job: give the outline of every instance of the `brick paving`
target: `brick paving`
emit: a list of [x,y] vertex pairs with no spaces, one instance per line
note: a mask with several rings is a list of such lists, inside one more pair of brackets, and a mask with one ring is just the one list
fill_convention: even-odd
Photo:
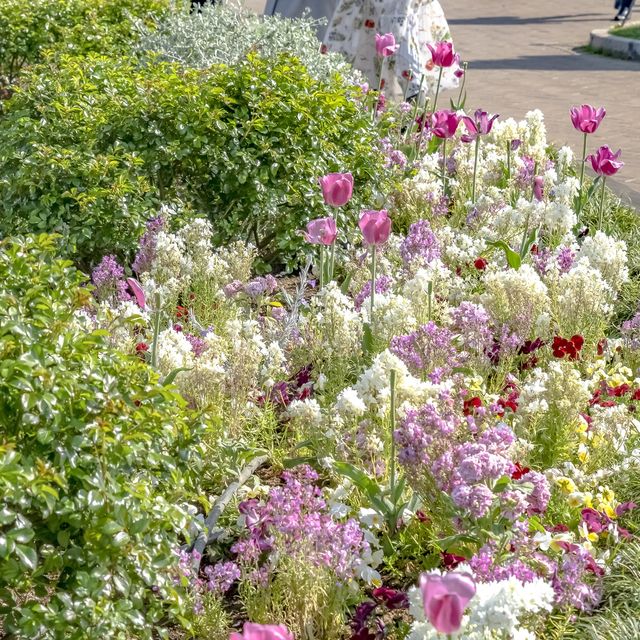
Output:
[[[640,114],[640,63],[592,55],[577,50],[588,43],[590,31],[596,28],[607,28],[614,13],[613,2],[608,0],[575,0],[563,3],[556,0],[440,0],[446,13],[457,50],[469,64],[467,83],[469,107],[481,107],[491,112],[521,118],[530,109],[539,108],[545,113],[549,139],[558,144],[570,143],[579,153],[581,141],[571,125],[568,112],[570,106],[584,102],[607,107],[608,113],[600,128],[591,138],[591,148],[607,143],[615,150],[622,148],[622,158],[626,164],[613,186],[622,196],[640,207],[640,127],[636,124]],[[262,11],[265,0],[244,0],[246,6],[256,11]],[[640,20],[640,6],[635,15]]]

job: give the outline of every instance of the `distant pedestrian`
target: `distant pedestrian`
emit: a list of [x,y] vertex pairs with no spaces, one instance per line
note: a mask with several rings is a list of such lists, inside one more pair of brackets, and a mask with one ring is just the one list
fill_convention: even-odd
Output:
[[635,2],[635,0],[617,0],[615,7],[618,11],[617,15],[612,20],[619,22],[624,22],[627,20]]

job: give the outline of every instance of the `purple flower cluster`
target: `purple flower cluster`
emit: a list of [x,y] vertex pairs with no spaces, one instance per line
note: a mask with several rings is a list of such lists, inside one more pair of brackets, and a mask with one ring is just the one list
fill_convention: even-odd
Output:
[[[356,296],[354,302],[355,309],[359,311],[365,302],[371,295],[371,282],[369,279],[363,286],[360,291]],[[384,275],[376,278],[376,294],[383,294],[390,290],[394,280],[390,277]]]
[[385,168],[389,168],[393,166],[405,167],[407,163],[407,158],[403,152],[395,148],[387,138],[381,139],[381,147],[385,157]]
[[401,359],[413,374],[422,377],[428,376],[433,382],[437,383],[455,367],[461,365],[461,358],[452,342],[454,335],[448,328],[440,327],[431,321],[410,334],[397,336],[392,339],[390,346],[391,352]]
[[490,350],[494,342],[493,335],[489,327],[491,320],[489,315],[483,306],[475,303],[464,301],[456,308],[451,311],[450,316],[452,324],[452,329],[457,333],[464,348],[477,355],[481,355]]
[[[325,500],[321,496],[321,490],[315,483],[319,477],[309,466],[301,466],[283,473],[284,485],[270,489],[269,494],[264,502],[254,499],[243,502],[239,507],[247,533],[231,547],[231,551],[236,554],[238,566],[255,570],[248,573],[261,581],[273,568],[273,560],[280,554],[304,556],[309,562],[330,567],[339,579],[347,579],[353,576],[357,565],[363,553],[369,548],[358,523],[352,519],[342,522],[335,521],[329,513]],[[271,562],[264,557],[272,555]]]
[[195,357],[201,356],[208,348],[206,341],[202,338],[192,334],[185,333],[185,337],[190,344]]
[[92,273],[92,281],[95,286],[95,296],[101,301],[117,302],[130,300],[131,297],[127,291],[127,285],[124,275],[124,269],[118,263],[116,259],[113,255],[106,255],[94,269]]
[[545,512],[550,496],[549,484],[542,474],[531,471],[517,479],[512,479],[508,489],[498,494],[493,493],[492,488],[496,481],[506,476],[510,479],[516,468],[509,456],[509,450],[515,439],[513,432],[505,424],[499,424],[484,431],[477,440],[460,444],[444,452],[433,464],[431,469],[437,485],[442,490],[449,493],[455,505],[469,512],[471,516],[478,518],[486,516],[495,503],[499,501],[502,515],[513,521],[526,514]]
[[441,254],[438,240],[427,220],[421,220],[412,224],[406,237],[403,241],[400,247],[400,253],[405,265],[409,266],[417,261],[421,264],[428,264],[440,257]]
[[221,562],[214,565],[209,565],[204,568],[204,573],[207,579],[206,584],[206,589],[211,592],[222,594],[227,592],[231,587],[233,583],[241,577],[241,573],[237,564],[233,562]]
[[469,561],[469,566],[472,570],[475,578],[480,582],[502,581],[514,577],[524,583],[532,582],[538,575],[531,567],[526,564],[518,557],[512,557],[505,561],[501,561],[496,555],[496,545],[490,542],[484,545]]
[[556,598],[556,603],[559,607],[566,606],[574,607],[580,610],[589,611],[596,607],[600,601],[602,593],[601,581],[598,576],[603,572],[596,564],[590,553],[580,545],[571,545],[571,549],[562,556],[552,582]]
[[640,349],[640,310],[629,320],[623,322],[621,326],[621,333],[622,335],[628,343],[631,349]]
[[561,273],[565,273],[569,271],[572,267],[574,263],[575,258],[575,254],[573,250],[568,246],[564,246],[559,252],[557,258],[557,263]]
[[162,216],[158,216],[148,221],[146,226],[146,230],[141,239],[140,238],[139,249],[135,257],[132,268],[138,275],[149,270],[156,256],[157,238],[158,233],[165,228],[165,220]]
[[455,399],[447,392],[442,392],[437,402],[431,401],[416,410],[412,409],[407,412],[394,433],[394,437],[398,450],[398,459],[411,477],[416,478],[423,474],[433,461],[450,448],[452,435],[462,423],[462,419],[455,410]]
[[238,280],[234,280],[223,288],[225,294],[228,298],[233,297],[242,292],[254,300],[262,296],[274,294],[278,287],[278,283],[276,278],[269,274],[266,276],[260,276],[253,279],[245,284]]

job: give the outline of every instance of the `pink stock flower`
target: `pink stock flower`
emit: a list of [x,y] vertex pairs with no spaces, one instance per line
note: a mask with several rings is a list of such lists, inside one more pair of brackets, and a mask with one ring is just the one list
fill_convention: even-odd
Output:
[[533,191],[533,195],[535,199],[539,202],[543,200],[544,190],[544,180],[542,176],[537,176],[534,178]]
[[621,150],[619,150],[614,154],[608,146],[604,145],[599,148],[596,152],[597,153],[587,156],[586,160],[590,160],[593,169],[595,173],[601,176],[611,176],[615,174],[624,166],[624,162],[620,161]]
[[459,61],[459,55],[455,53],[452,42],[444,41],[440,41],[433,46],[430,44],[426,44],[431,53],[433,64],[436,66],[448,68],[452,66]]
[[431,130],[436,137],[445,139],[450,138],[454,135],[460,122],[460,117],[455,112],[448,110],[441,110],[433,113],[431,120]]
[[331,206],[337,207],[345,205],[351,199],[353,190],[353,177],[351,173],[332,173],[318,179],[321,187],[325,203]]
[[451,634],[457,632],[460,628],[464,611],[468,604],[475,594],[476,590],[475,582],[470,574],[452,572],[442,575],[435,573],[425,573],[420,576],[420,587],[425,613],[429,621],[438,632],[445,634]]
[[494,121],[498,118],[498,114],[489,117],[489,114],[485,111],[479,109],[474,112],[474,119],[466,115],[461,118],[468,132],[460,137],[463,142],[472,142],[480,135],[486,135],[491,132]]
[[321,244],[329,246],[334,242],[337,236],[337,229],[335,220],[330,217],[326,217],[313,220],[308,223],[304,235],[306,241],[312,244]]
[[366,244],[371,245],[377,245],[384,244],[388,239],[391,228],[391,219],[389,218],[386,210],[374,211],[376,210],[364,210],[361,215],[359,225]]
[[376,51],[379,57],[388,57],[394,54],[398,50],[399,46],[396,42],[393,33],[388,33],[383,35],[379,34],[376,34]]
[[145,309],[146,304],[146,300],[144,291],[142,287],[138,281],[133,278],[127,278],[127,283],[133,294],[138,305],[141,309]]
[[570,110],[571,120],[575,129],[581,132],[590,134],[595,132],[599,126],[602,120],[606,116],[606,111],[604,107],[597,109],[590,105],[585,104],[578,107],[572,107]]
[[246,622],[243,627],[242,633],[231,633],[229,640],[294,640],[294,637],[284,625],[264,625]]

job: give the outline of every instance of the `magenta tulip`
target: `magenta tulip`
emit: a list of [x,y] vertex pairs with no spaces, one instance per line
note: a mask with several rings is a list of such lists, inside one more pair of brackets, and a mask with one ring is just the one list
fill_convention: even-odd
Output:
[[474,118],[464,115],[461,119],[467,130],[468,134],[462,135],[461,140],[464,142],[474,142],[479,135],[486,135],[491,132],[494,121],[498,118],[497,114],[490,117],[488,113],[480,109],[477,109],[474,114]]
[[335,220],[330,217],[326,217],[313,220],[308,223],[304,235],[306,241],[312,244],[322,244],[328,246],[334,243],[337,236],[337,228]]
[[586,104],[579,107],[572,107],[570,111],[572,123],[575,129],[583,133],[588,134],[595,133],[606,114],[605,107],[597,108]]
[[420,587],[425,613],[429,621],[438,632],[445,634],[451,634],[459,631],[466,606],[475,594],[476,590],[475,582],[470,574],[452,572],[442,575],[435,573],[425,573],[420,576]]
[[141,286],[139,282],[133,278],[127,278],[127,283],[129,287],[133,293],[136,301],[138,305],[141,309],[145,309],[146,303],[146,299],[144,291]]
[[332,173],[318,179],[321,187],[325,203],[331,206],[338,207],[345,205],[351,199],[353,190],[353,177],[351,173]]
[[388,215],[386,210],[374,211],[376,210],[364,210],[361,215],[359,225],[366,244],[375,246],[383,244],[387,241],[390,234],[391,226],[391,220]]
[[388,57],[393,55],[398,50],[399,46],[396,42],[393,33],[388,33],[383,35],[379,34],[375,36],[376,40],[375,45],[378,56],[383,57]]
[[601,176],[611,176],[615,174],[624,166],[624,162],[620,161],[621,150],[619,150],[614,154],[608,146],[604,145],[599,148],[595,154],[588,155],[586,159],[591,161],[592,167],[595,173]]
[[460,117],[454,112],[447,110],[443,110],[433,113],[431,120],[431,130],[434,135],[439,138],[446,139],[450,138],[455,134],[460,122]]
[[533,197],[539,202],[543,200],[544,190],[544,180],[542,176],[537,176],[534,178],[533,189]]
[[452,42],[446,41],[440,41],[433,46],[430,44],[426,44],[431,53],[433,64],[436,66],[448,68],[459,62],[459,55],[455,53]]
[[229,640],[294,640],[293,636],[285,626],[281,625],[264,625],[245,622],[242,634],[238,633],[231,633]]

